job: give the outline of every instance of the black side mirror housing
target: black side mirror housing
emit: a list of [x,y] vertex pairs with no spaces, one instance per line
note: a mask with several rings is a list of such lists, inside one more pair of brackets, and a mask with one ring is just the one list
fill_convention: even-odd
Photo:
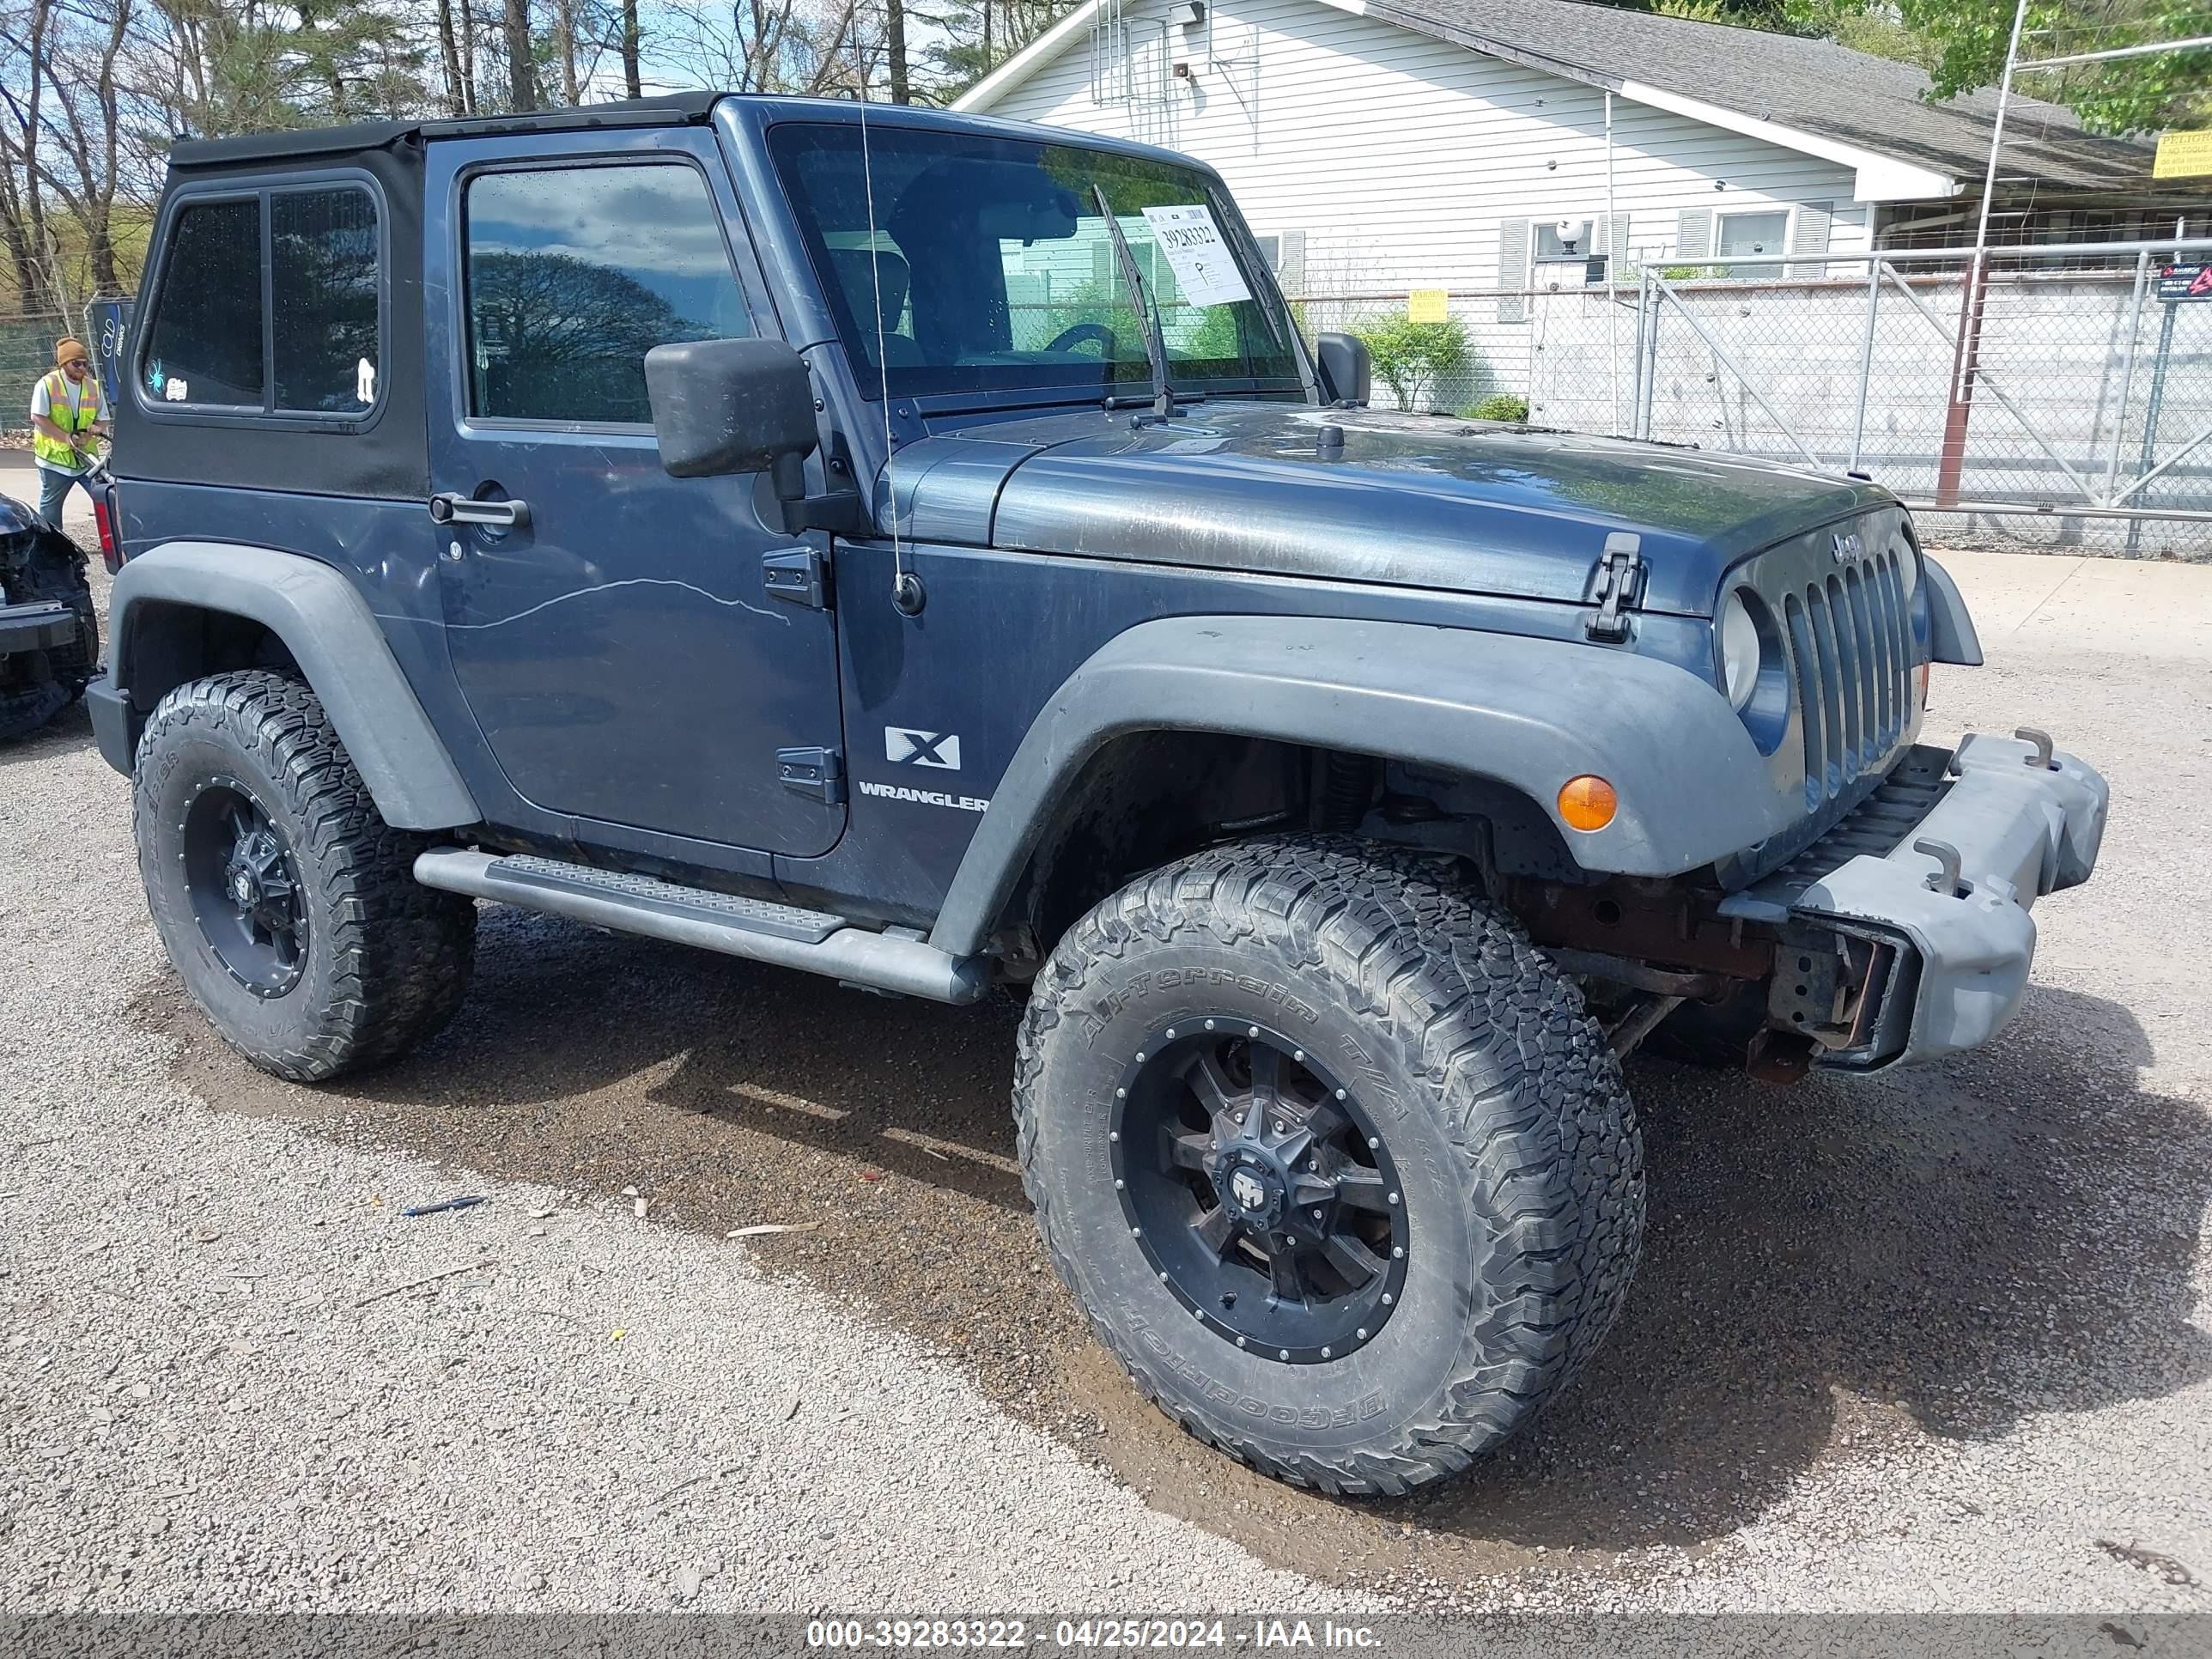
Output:
[[1317,342],[1318,367],[1323,391],[1334,402],[1348,405],[1364,405],[1369,402],[1371,386],[1371,358],[1366,344],[1355,336],[1340,332],[1320,333]]
[[819,442],[810,374],[800,355],[780,340],[750,338],[688,341],[653,347],[645,355],[644,373],[663,469],[676,477],[698,477],[772,472],[780,497],[804,492],[799,468]]

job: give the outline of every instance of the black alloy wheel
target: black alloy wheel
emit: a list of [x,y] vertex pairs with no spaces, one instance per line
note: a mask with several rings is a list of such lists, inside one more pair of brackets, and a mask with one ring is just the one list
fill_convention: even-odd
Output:
[[255,997],[283,997],[298,985],[307,951],[308,922],[301,882],[289,849],[266,811],[243,782],[220,774],[200,781],[185,806],[181,851],[191,908],[203,939],[228,975]]
[[1381,1136],[1352,1091],[1282,1032],[1224,1015],[1184,1019],[1156,1031],[1131,1064],[1116,1095],[1111,1133],[1114,1181],[1133,1237],[1163,1283],[1209,1331],[1261,1357],[1294,1364],[1341,1358],[1370,1340],[1393,1314],[1406,1278],[1411,1238],[1396,1170]]

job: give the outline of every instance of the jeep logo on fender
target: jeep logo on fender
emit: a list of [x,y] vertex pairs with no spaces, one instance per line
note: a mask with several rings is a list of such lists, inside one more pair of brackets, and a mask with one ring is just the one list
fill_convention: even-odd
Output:
[[887,726],[884,730],[886,759],[894,763],[954,770],[961,769],[960,738],[955,733],[942,733]]

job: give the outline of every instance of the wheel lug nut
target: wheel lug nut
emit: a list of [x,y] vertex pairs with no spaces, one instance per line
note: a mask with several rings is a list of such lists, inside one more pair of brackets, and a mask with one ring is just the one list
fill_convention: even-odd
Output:
[[1317,1221],[1322,1218],[1323,1211],[1317,1207],[1311,1210],[1311,1216]]
[[1273,1132],[1278,1134],[1285,1133],[1285,1123],[1279,1120],[1273,1122]]

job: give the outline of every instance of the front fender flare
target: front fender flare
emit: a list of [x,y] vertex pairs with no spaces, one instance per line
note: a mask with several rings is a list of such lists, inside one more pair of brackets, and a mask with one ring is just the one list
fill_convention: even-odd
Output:
[[284,644],[313,689],[386,822],[399,829],[453,829],[480,821],[481,811],[402,672],[365,599],[341,572],[303,556],[251,545],[177,541],[160,544],[128,560],[114,580],[110,617],[115,684],[142,714],[172,685],[137,684],[144,629],[160,627],[160,607],[169,605],[239,617],[264,625]]
[[[1187,730],[1255,737],[1374,755],[1488,778],[1518,790],[1551,815],[1577,862],[1592,872],[1656,877],[1674,876],[1758,842],[1792,823],[1796,793],[1778,790],[1749,733],[1713,688],[1681,668],[1628,653],[1563,641],[1410,624],[1312,617],[1179,617],[1139,624],[1107,642],[1061,684],[1032,726],[1009,765],[955,876],[932,933],[932,944],[959,956],[981,950],[1066,794],[1091,757],[1111,739],[1141,730]],[[1613,823],[1596,833],[1569,830],[1557,817],[1559,787],[1583,773],[1613,783],[1621,804]]]

